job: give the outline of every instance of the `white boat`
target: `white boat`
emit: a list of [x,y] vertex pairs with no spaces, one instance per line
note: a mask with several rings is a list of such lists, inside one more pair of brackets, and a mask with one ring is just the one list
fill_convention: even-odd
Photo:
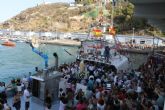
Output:
[[20,43],[24,43],[26,41],[22,40],[18,40],[15,42]]
[[[116,67],[117,71],[129,71],[130,67],[130,63],[129,62],[128,57],[125,56],[120,54],[115,47],[116,46],[106,41],[102,40],[87,40],[82,42],[82,47],[80,51],[80,53],[77,58],[77,59],[81,60],[94,62],[101,63],[109,65],[112,65]],[[105,50],[105,49],[108,45],[110,49],[109,54],[110,52],[110,56],[108,60],[105,59],[105,54],[104,56]]]

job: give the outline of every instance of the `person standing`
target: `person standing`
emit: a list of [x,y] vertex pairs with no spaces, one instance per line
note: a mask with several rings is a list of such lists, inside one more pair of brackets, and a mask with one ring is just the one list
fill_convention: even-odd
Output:
[[28,110],[30,106],[30,96],[29,87],[25,89],[24,92],[25,105],[25,110]]
[[48,93],[45,99],[45,107],[46,105],[45,110],[50,110],[52,105],[52,98],[50,94]]
[[110,55],[110,50],[109,46],[105,46],[104,54],[105,60],[107,63],[109,61]]
[[13,102],[13,108],[14,106],[16,110],[20,110],[21,106],[21,101],[19,92],[18,92],[14,95]]
[[17,91],[21,96],[22,92],[21,94],[22,90],[22,86],[20,80],[21,79],[17,79],[17,85],[16,83]]

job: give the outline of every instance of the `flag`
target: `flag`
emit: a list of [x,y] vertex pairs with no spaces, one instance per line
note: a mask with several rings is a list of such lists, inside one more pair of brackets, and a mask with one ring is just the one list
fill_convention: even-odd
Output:
[[94,29],[93,32],[94,36],[98,37],[102,36],[102,31],[99,29]]
[[116,32],[114,28],[115,27],[110,27],[109,30],[109,34],[114,35],[116,34]]

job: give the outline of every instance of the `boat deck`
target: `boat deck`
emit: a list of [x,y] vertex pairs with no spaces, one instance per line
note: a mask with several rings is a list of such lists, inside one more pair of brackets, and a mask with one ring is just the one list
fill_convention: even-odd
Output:
[[120,55],[119,54],[115,56],[113,55],[111,55],[110,59],[109,57],[109,62],[107,62],[101,58],[102,59],[94,59],[94,57],[90,58],[92,57],[88,58],[90,57],[85,58],[83,57],[78,57],[77,59],[81,60],[90,61],[94,62],[101,63],[109,65],[113,65],[117,68],[116,69],[120,71],[121,70],[128,70],[129,66],[130,66],[129,63],[128,58],[126,56]]

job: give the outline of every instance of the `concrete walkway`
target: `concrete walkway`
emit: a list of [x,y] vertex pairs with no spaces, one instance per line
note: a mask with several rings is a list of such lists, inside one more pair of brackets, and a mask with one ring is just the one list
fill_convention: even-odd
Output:
[[[31,97],[30,102],[30,109],[28,110],[46,110],[44,109],[44,105],[43,101],[40,100],[35,98],[36,97]],[[58,110],[59,108],[59,101],[57,101],[53,103],[52,106],[51,110]],[[12,107],[13,101],[13,97],[11,97],[7,99],[8,101],[9,106],[13,109],[11,110],[16,110],[14,109],[16,108]],[[21,110],[25,110],[25,102],[23,96],[21,98]]]

